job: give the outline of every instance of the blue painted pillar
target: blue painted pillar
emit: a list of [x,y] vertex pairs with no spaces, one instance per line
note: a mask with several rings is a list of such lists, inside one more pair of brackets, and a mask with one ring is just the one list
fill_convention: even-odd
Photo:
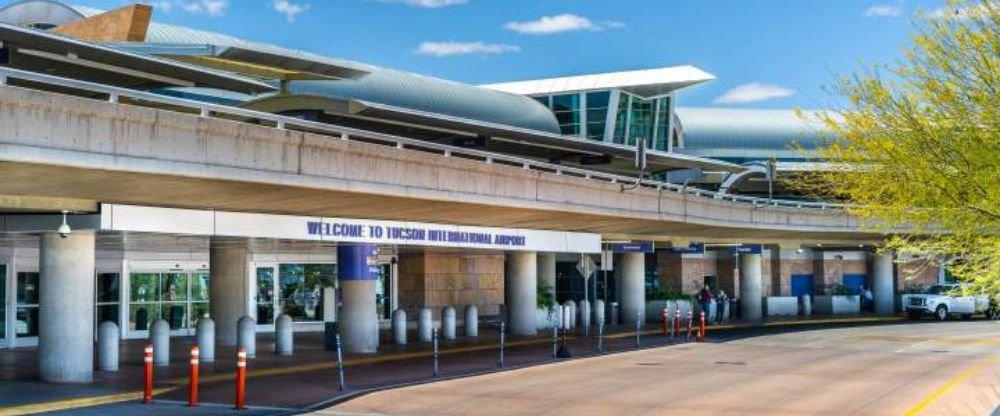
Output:
[[376,353],[379,344],[378,321],[376,299],[376,282],[378,275],[376,260],[378,252],[377,245],[352,245],[344,244],[337,247],[338,278],[342,296],[342,309],[338,315],[341,334],[345,351],[351,353]]

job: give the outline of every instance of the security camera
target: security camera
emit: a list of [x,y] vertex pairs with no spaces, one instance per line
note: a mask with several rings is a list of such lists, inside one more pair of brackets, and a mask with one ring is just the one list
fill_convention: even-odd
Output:
[[66,238],[72,233],[72,229],[70,227],[67,222],[67,217],[68,211],[62,211],[62,223],[57,231],[61,238]]

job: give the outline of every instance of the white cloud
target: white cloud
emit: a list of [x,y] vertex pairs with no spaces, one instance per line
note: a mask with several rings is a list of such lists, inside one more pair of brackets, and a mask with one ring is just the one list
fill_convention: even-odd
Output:
[[735,87],[729,90],[714,100],[715,104],[735,104],[756,102],[792,96],[797,92],[788,88],[776,85],[754,82]]
[[176,8],[192,14],[206,14],[213,17],[218,17],[224,15],[229,5],[228,0],[159,0],[146,3],[153,7],[155,11],[161,11],[169,13]]
[[551,16],[544,16],[536,20],[520,22],[510,22],[504,25],[504,28],[521,34],[540,35],[546,35],[574,31],[598,31],[608,28],[620,28],[625,26],[622,22],[611,21],[598,24],[585,17],[573,14],[562,14]]
[[866,17],[886,17],[890,18],[899,17],[902,13],[902,6],[899,2],[895,4],[880,4],[871,6],[864,11],[863,16]]
[[499,44],[489,44],[481,42],[422,42],[415,51],[417,54],[441,57],[464,55],[494,55],[513,52],[518,52],[522,49],[517,45]]
[[310,3],[300,4],[294,3],[287,0],[274,0],[271,4],[273,9],[279,13],[285,16],[286,20],[290,23],[294,22],[297,16],[307,11],[312,7]]
[[468,3],[471,0],[377,0],[386,3],[399,3],[417,7],[428,8],[437,8]]

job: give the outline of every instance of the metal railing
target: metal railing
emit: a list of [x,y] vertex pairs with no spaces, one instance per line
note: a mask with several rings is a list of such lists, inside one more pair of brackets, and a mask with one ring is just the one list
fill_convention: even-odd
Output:
[[225,120],[249,122],[284,130],[295,128],[314,133],[327,135],[342,140],[357,140],[404,149],[430,151],[450,157],[478,160],[491,164],[502,164],[557,175],[566,175],[609,183],[637,185],[641,188],[734,202],[751,204],[755,207],[773,207],[831,209],[842,209],[845,205],[832,203],[760,198],[721,193],[688,186],[603,172],[538,161],[527,158],[442,144],[360,129],[319,122],[230,106],[204,102],[55,76],[10,68],[0,68],[0,86],[8,86],[11,80],[19,80],[71,89],[106,96],[107,102],[120,103],[123,98],[128,98],[129,104],[142,106],[144,102],[190,110],[205,118],[231,116]]

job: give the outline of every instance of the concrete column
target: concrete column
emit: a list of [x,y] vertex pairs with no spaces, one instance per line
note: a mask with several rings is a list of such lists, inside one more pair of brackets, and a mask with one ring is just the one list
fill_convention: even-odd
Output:
[[369,258],[377,255],[377,245],[340,245],[337,250],[338,277],[342,293],[342,309],[340,315],[340,328],[343,338],[345,351],[349,353],[376,353],[379,345],[378,321],[375,289],[378,275],[369,264]]
[[68,235],[64,238],[57,233],[46,233],[41,236],[40,249],[39,333],[38,342],[39,377],[42,381],[61,383],[88,383],[93,381],[94,363],[94,307],[95,233],[79,231]]
[[875,254],[873,260],[873,296],[875,313],[885,315],[892,314],[895,310],[895,297],[893,291],[894,272],[893,261],[893,256],[890,252],[885,254]]
[[557,276],[556,262],[557,256],[553,253],[538,253],[537,258],[537,265],[538,287],[549,287],[553,302],[556,301],[555,295],[556,289],[556,274]]
[[624,253],[621,259],[620,288],[621,286],[620,297],[621,302],[620,311],[622,321],[633,326],[636,320],[636,314],[640,313],[640,321],[645,310],[645,253]]
[[537,281],[538,271],[537,256],[535,252],[512,252],[508,254],[509,279],[510,287],[508,292],[511,297],[506,300],[509,318],[508,327],[511,334],[531,336],[536,335],[537,331],[536,315],[537,303]]
[[248,269],[249,251],[244,242],[240,240],[212,237],[210,241],[210,315],[216,326],[215,338],[219,345],[228,346],[237,346],[237,326],[241,317],[251,315],[256,311],[248,311],[248,304],[251,300],[248,290],[247,281],[249,274]]
[[762,256],[759,254],[739,254],[740,269],[739,273],[740,299],[740,308],[743,319],[750,320],[758,320],[762,319],[762,282],[761,278],[762,270]]

